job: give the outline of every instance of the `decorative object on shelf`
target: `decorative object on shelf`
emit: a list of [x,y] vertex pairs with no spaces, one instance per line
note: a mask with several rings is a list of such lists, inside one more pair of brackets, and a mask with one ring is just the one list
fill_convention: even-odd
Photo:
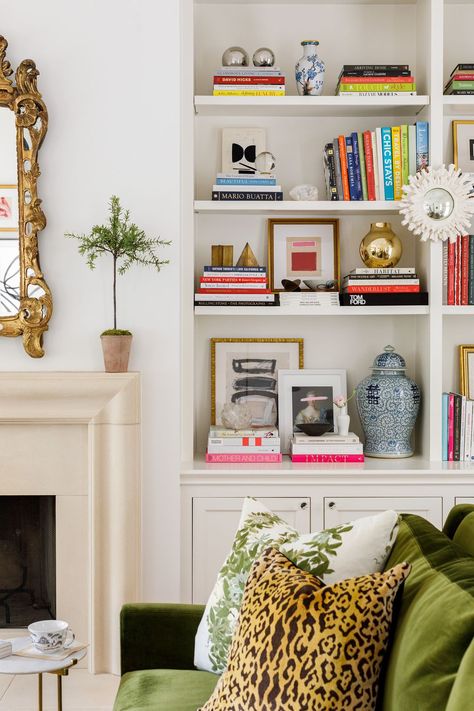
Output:
[[342,436],[348,436],[350,423],[350,417],[347,412],[347,405],[350,400],[355,396],[356,390],[354,389],[352,393],[348,398],[342,395],[337,396],[334,400],[333,403],[338,409],[336,413],[336,420],[337,424],[338,434]]
[[293,280],[313,279],[321,283],[333,280],[337,291],[340,276],[338,219],[325,218],[281,218],[283,219],[268,219],[268,237],[269,283],[272,291],[283,291],[275,287],[284,279]]
[[410,177],[409,185],[403,187],[405,195],[401,202],[400,214],[404,216],[402,223],[423,241],[430,239],[434,241],[442,241],[449,240],[454,243],[458,236],[469,232],[471,221],[471,217],[474,213],[474,199],[470,199],[472,184],[472,178],[467,174],[463,174],[451,164],[447,170],[444,166],[437,168],[429,167]]
[[253,174],[257,171],[256,162],[257,155],[265,151],[266,143],[266,133],[265,129],[259,128],[243,127],[245,128],[222,128],[222,173],[227,174]]
[[[465,173],[474,174],[474,126],[474,121],[470,120],[457,120],[452,122],[453,142],[453,158],[455,167]],[[474,175],[472,179],[474,182]]]
[[131,331],[117,329],[117,275],[122,275],[133,265],[151,266],[159,272],[170,260],[161,260],[155,252],[156,247],[171,245],[170,241],[164,241],[158,238],[148,238],[143,230],[130,221],[130,212],[122,207],[118,197],[112,195],[109,205],[110,216],[107,224],[93,226],[89,234],[66,233],[65,236],[79,240],[79,253],[86,257],[87,264],[91,270],[95,269],[97,259],[104,254],[110,254],[113,265],[112,289],[113,297],[113,328],[102,333],[101,338],[106,372],[126,372],[128,368],[128,361],[132,337]]
[[303,339],[299,338],[282,339],[278,338],[255,338],[231,339],[211,338],[211,424],[222,425],[220,418],[224,405],[231,403],[245,403],[252,411],[252,426],[273,426],[277,423],[278,379],[278,371],[282,368],[295,370],[303,367]]
[[364,264],[369,268],[388,268],[395,267],[401,259],[403,249],[401,241],[392,229],[390,222],[376,222],[371,224],[369,232],[365,235],[360,244],[359,251],[360,256]]
[[247,242],[242,251],[238,260],[236,264],[237,267],[258,267],[259,265],[257,260],[248,242]]
[[474,400],[474,345],[459,345],[460,371],[460,391],[461,395],[465,396],[470,400]]
[[233,245],[211,245],[211,265],[214,267],[233,266]]
[[416,383],[405,375],[406,363],[404,358],[396,352],[392,346],[386,346],[383,352],[375,358],[372,369],[372,374],[363,380],[357,387],[357,406],[365,436],[364,452],[367,456],[385,458],[401,458],[413,456],[411,436],[416,420],[421,398],[419,389]]
[[[332,423],[328,422],[298,422],[298,430],[299,430],[310,437],[319,437],[334,429]],[[328,398],[322,398],[326,400]]]
[[224,427],[233,430],[244,430],[252,426],[253,418],[253,414],[251,409],[246,403],[227,403],[222,407],[221,418],[221,422]]
[[261,175],[265,175],[272,174],[276,166],[276,159],[274,155],[269,151],[261,151],[256,157],[255,161],[255,165],[257,170]]
[[333,369],[299,370],[281,369],[278,374],[278,391],[279,395],[278,408],[278,420],[282,452],[288,452],[293,435],[299,432],[299,423],[312,422],[330,424],[330,431],[338,432],[334,416],[333,402],[337,393],[346,394],[346,371]]
[[222,56],[222,66],[227,67],[247,67],[249,64],[249,56],[245,49],[241,47],[237,46],[232,46],[225,50]]
[[255,50],[252,59],[253,65],[257,67],[273,67],[275,63],[275,54],[270,48],[262,47]]
[[316,280],[311,279],[309,280],[303,280],[303,283],[307,286],[309,290],[314,291],[321,292],[329,291],[331,292],[337,290],[337,284],[335,280],[329,280],[325,282],[321,282]]
[[387,96],[405,96],[416,95],[416,83],[408,64],[399,65],[344,65],[339,76],[335,94],[341,96],[368,96],[372,97]]
[[300,283],[301,285],[301,280],[299,279],[293,280],[283,279],[282,281],[282,285],[285,291],[290,292],[301,292]]
[[318,190],[315,186],[308,184],[302,184],[294,187],[290,190],[289,194],[292,199],[296,201],[314,201],[318,200]]
[[444,95],[460,95],[465,96],[474,95],[474,63],[460,63],[454,68],[446,85],[444,91]]
[[304,53],[295,66],[295,75],[298,93],[300,95],[305,95],[318,96],[322,94],[324,84],[325,66],[324,62],[320,59],[317,53],[317,48],[320,41],[312,40],[305,40],[300,43],[304,49]]

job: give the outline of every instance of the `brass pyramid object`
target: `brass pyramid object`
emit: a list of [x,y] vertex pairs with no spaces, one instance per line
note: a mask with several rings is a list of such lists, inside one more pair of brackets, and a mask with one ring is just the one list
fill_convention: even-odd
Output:
[[242,267],[258,267],[259,265],[257,260],[248,242],[247,242],[235,266]]

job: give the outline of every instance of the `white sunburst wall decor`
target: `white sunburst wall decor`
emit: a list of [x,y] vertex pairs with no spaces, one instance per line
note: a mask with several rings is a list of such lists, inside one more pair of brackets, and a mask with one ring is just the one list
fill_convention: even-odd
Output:
[[422,241],[433,240],[450,241],[455,242],[458,236],[469,232],[471,224],[471,217],[474,213],[473,178],[471,174],[463,174],[451,164],[447,170],[445,166],[438,168],[429,167],[422,170],[414,176],[409,176],[409,185],[403,186],[404,195],[401,201],[400,214],[404,216],[402,224],[407,226],[415,235],[419,235]]

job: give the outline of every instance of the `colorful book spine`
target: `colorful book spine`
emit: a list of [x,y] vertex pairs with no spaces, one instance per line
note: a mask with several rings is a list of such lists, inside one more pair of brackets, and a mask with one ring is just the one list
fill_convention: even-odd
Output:
[[409,125],[408,130],[408,163],[409,175],[416,175],[416,125]]
[[404,124],[400,126],[401,149],[401,161],[402,181],[402,185],[408,185],[409,167],[409,140],[408,125]]
[[376,284],[382,286],[419,285],[419,279],[410,277],[409,275],[402,275],[399,277],[393,277],[381,278],[374,276],[375,277],[361,278],[357,276],[344,279],[343,286],[368,286]]
[[388,127],[382,127],[381,131],[382,151],[383,175],[384,183],[383,181],[385,200],[394,200],[393,166],[392,163],[392,144],[391,129]]
[[292,462],[300,463],[304,462],[311,463],[351,463],[364,462],[364,454],[354,454],[350,455],[340,454],[329,455],[319,454],[296,454],[291,456]]
[[210,301],[199,299],[201,300],[196,300],[195,305],[197,306],[214,307],[218,306],[235,307],[252,307],[256,306],[269,307],[273,307],[278,306],[278,302],[274,301],[258,301],[254,300],[248,301],[243,301],[239,300],[235,301],[219,300],[220,301],[214,300]]
[[280,446],[280,438],[275,436],[270,437],[252,436],[229,436],[219,437],[209,436],[208,445],[217,446],[238,446],[247,447],[276,446]]
[[[339,96],[349,97],[353,96],[362,97],[366,97],[375,98],[384,96],[395,97],[400,97],[415,96],[417,92],[413,91],[384,91],[386,92],[377,91],[367,92],[355,91],[351,92],[347,91],[343,93],[339,93]],[[450,92],[453,93],[461,93],[465,94],[474,92],[463,91],[461,92]]]
[[448,304],[448,244],[445,240],[443,243],[442,281],[442,304]]
[[[363,76],[361,84],[396,84],[398,83],[403,84],[407,83],[412,84],[416,82],[413,76],[407,75],[409,76]],[[356,84],[354,77],[346,74],[340,77],[340,84]],[[359,77],[362,75],[355,75]]]
[[362,286],[356,285],[358,286],[348,286],[345,290],[348,294],[353,294],[357,293],[361,294],[380,293],[416,293],[420,291],[420,285],[409,285],[387,286],[370,285]]
[[[379,136],[377,131],[371,131],[372,153],[373,159],[374,173],[374,177],[376,200],[381,200],[385,198],[382,195],[383,189],[381,190],[382,186],[380,182],[380,178],[381,174],[380,169],[381,162],[379,158]],[[381,140],[381,134],[380,136],[380,142]],[[381,147],[381,141],[380,143],[380,149]]]
[[463,235],[461,239],[461,305],[468,305],[469,301],[469,235]]
[[468,271],[469,275],[468,292],[468,305],[474,305],[474,235],[469,235],[469,264]]
[[454,393],[449,393],[448,412],[448,461],[454,461]]
[[[402,82],[392,83],[372,83],[363,81],[365,82],[357,82],[346,84],[339,84],[338,89],[339,93],[344,94],[347,92],[362,92],[369,93],[376,92],[389,93],[396,92],[400,93],[411,92],[416,92],[416,84],[411,82],[409,83]],[[468,84],[468,82],[455,82],[452,84]],[[461,86],[455,88],[472,88],[468,86]]]
[[276,186],[276,179],[255,178],[249,177],[247,178],[238,176],[230,178],[224,178],[216,177],[216,184],[225,186],[230,185],[260,186]]
[[333,141],[334,157],[336,177],[336,184],[337,188],[338,200],[340,201],[344,200],[344,196],[342,183],[341,168],[340,156],[339,151],[339,142],[336,137]]
[[351,137],[352,142],[353,156],[355,176],[357,195],[357,200],[363,200],[362,181],[360,162],[359,148],[358,141],[358,136],[357,132],[352,132]]
[[367,185],[368,200],[375,201],[376,199],[375,179],[372,146],[372,139],[370,130],[363,133],[363,140],[365,161]]
[[360,293],[351,294],[344,292],[340,294],[340,303],[344,306],[349,306],[357,308],[363,308],[366,306],[424,306],[428,305],[428,292],[404,293],[395,293],[391,292],[383,293],[360,294]]
[[347,164],[346,143],[345,137],[341,135],[338,137],[339,149],[341,172],[342,183],[343,191],[343,198],[346,202],[350,200],[350,194],[349,185]]
[[456,461],[460,461],[460,452],[461,430],[462,395],[454,393],[454,437],[453,460]]
[[267,280],[265,276],[262,277],[258,276],[203,276],[199,278],[201,283],[243,283],[250,284],[254,283],[258,284],[262,283],[266,283]]
[[446,89],[446,93],[451,93],[452,91],[467,90],[474,91],[474,81],[452,81],[447,85]]
[[333,143],[327,143],[324,149],[324,158],[325,174],[327,190],[328,199],[332,201],[338,200],[336,178],[336,177]]
[[429,165],[429,126],[428,122],[419,121],[421,122],[416,122],[416,171],[418,172]]
[[461,396],[460,421],[460,432],[459,457],[458,461],[463,461],[465,456],[465,445],[466,423],[466,396]]
[[465,409],[465,434],[464,457],[464,461],[470,461],[471,457],[472,431],[473,419],[473,409],[474,401],[468,400],[466,398]]
[[406,77],[411,77],[411,72],[408,70],[395,70],[388,69],[384,70],[351,70],[340,72],[339,78],[340,80],[343,76],[348,77],[377,77],[383,81],[387,81],[389,77],[401,78],[399,79],[402,80]]
[[402,166],[401,143],[401,126],[395,126],[391,128],[392,148],[392,158],[393,180],[394,200],[401,200],[402,196]]
[[214,84],[231,85],[243,85],[247,84],[252,85],[285,85],[285,77],[280,75],[272,76],[265,75],[251,76],[250,75],[230,76],[214,75]]
[[461,241],[459,236],[456,245],[455,253],[456,257],[455,278],[455,305],[461,305],[461,276],[462,272],[461,267]]
[[449,241],[448,246],[448,258],[447,291],[447,305],[455,305],[455,259],[456,243]]
[[[409,71],[409,64],[390,64],[378,65],[372,64],[360,65],[362,64],[354,65],[348,65],[344,64],[342,69],[343,73],[350,71]],[[458,65],[459,69],[470,68],[466,65]],[[470,65],[474,70],[474,65]]]
[[358,200],[358,191],[356,177],[353,149],[352,140],[351,136],[345,136],[347,168],[349,188],[350,198],[353,201]]
[[213,96],[285,96],[285,90],[252,90],[250,89],[234,91],[228,88],[222,90],[220,89],[213,89]]
[[291,451],[292,455],[304,454],[325,455],[356,455],[363,454],[363,447],[362,443],[348,444],[333,444],[335,445],[325,444],[318,445],[310,444],[297,444],[293,443]]
[[204,289],[210,293],[216,291],[217,294],[224,289],[229,289],[234,292],[245,292],[248,290],[256,290],[257,293],[263,293],[267,291],[267,283],[266,280],[263,282],[236,282],[232,281],[228,282],[217,282],[219,283],[205,281],[200,283],[200,289],[202,293]]
[[237,191],[221,190],[223,191],[212,191],[212,200],[229,201],[245,201],[249,200],[266,201],[279,201],[283,200],[283,192]]
[[282,454],[246,454],[242,453],[238,454],[224,454],[206,453],[206,462],[211,463],[278,463],[282,461]]
[[373,268],[369,267],[358,267],[351,270],[350,273],[351,278],[356,274],[366,279],[365,275],[388,276],[410,275],[414,276],[416,273],[415,267],[377,267]]
[[245,454],[271,454],[280,453],[280,445],[270,445],[272,444],[258,446],[226,445],[215,445],[209,444],[207,450],[207,454],[228,454],[232,455]]
[[448,417],[449,393],[443,393],[442,396],[442,461],[448,461]]
[[366,171],[365,150],[364,141],[362,132],[357,132],[357,138],[359,153],[360,170],[362,187],[362,200],[368,200],[368,195],[367,178]]
[[237,273],[240,275],[243,273],[247,274],[248,273],[266,273],[266,267],[261,266],[253,267],[226,266],[217,266],[205,265],[204,268],[204,272],[210,272],[225,273],[229,272],[233,273]]

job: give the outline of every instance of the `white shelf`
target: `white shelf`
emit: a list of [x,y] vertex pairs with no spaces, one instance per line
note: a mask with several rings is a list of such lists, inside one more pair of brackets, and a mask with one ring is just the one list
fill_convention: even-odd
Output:
[[278,97],[256,96],[242,96],[236,97],[224,96],[197,95],[195,99],[195,108],[196,114],[206,116],[289,116],[297,117],[320,116],[415,116],[431,103],[429,96],[424,95],[401,97],[373,97],[309,96],[282,96]]
[[195,213],[252,213],[256,214],[279,213],[313,213],[317,214],[326,213],[334,214],[339,213],[350,215],[372,213],[399,213],[400,205],[399,201],[329,201],[325,200],[309,201],[295,201],[291,200],[277,201],[267,201],[263,203],[259,201],[228,201],[196,200],[194,204]]
[[[389,5],[412,4],[416,4],[417,0],[333,0],[332,4],[351,5]],[[221,4],[225,5],[230,4],[288,4],[289,0],[195,0],[195,4]],[[299,4],[331,4],[331,0],[299,0]],[[473,1],[471,0],[444,0],[447,2],[458,2],[465,3]]]
[[446,115],[474,115],[474,95],[457,95],[453,96],[449,95],[447,96],[443,96],[443,101]]
[[289,317],[321,317],[328,316],[332,317],[343,316],[388,316],[425,315],[429,314],[429,306],[405,306],[389,307],[365,306],[317,307],[311,306],[298,308],[290,307],[253,307],[211,306],[195,306],[195,316],[237,316]]
[[448,306],[446,305],[442,307],[442,314],[445,315],[470,316],[474,316],[474,306]]

